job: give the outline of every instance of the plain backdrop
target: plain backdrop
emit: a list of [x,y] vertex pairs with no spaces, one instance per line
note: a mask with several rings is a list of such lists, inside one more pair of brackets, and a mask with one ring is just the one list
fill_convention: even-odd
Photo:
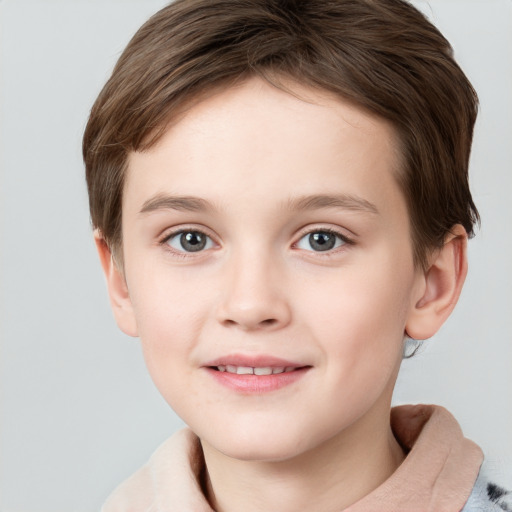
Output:
[[[141,23],[165,3],[161,0],[0,0],[0,176],[1,240],[0,450],[0,512],[81,512],[97,510],[112,488],[141,465],[156,447],[182,424],[153,387],[143,364],[138,341],[121,335],[114,323],[92,241],[80,149],[81,137],[90,107],[126,43]],[[416,2],[452,42],[458,59],[480,95],[481,107],[471,164],[471,183],[484,225],[470,245],[470,273],[460,302],[452,318],[415,358],[404,362],[395,395],[395,403],[424,402],[444,405],[457,417],[467,436],[479,443],[487,454],[489,468],[499,483],[512,487],[512,207],[512,2],[508,0],[436,0]]]

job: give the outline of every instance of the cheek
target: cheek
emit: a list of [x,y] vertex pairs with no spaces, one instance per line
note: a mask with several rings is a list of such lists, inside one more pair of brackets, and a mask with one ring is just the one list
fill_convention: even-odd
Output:
[[158,272],[153,268],[144,273],[139,274],[134,282],[135,286],[130,291],[133,306],[144,356],[149,371],[158,387],[170,388],[180,372],[190,371],[187,364],[200,336],[205,314],[211,310],[207,287],[200,287],[182,274],[172,273],[167,269]]
[[133,305],[140,336],[144,340],[148,338],[159,340],[172,339],[179,336],[189,329],[194,329],[209,298],[208,287],[187,268],[174,268],[158,260],[148,258],[145,264],[140,264],[131,275],[134,286],[129,286],[131,300]]
[[[190,306],[189,302],[168,300],[165,296],[160,296],[160,300],[153,301],[153,308],[140,311],[138,320],[141,326],[139,330],[143,355],[148,372],[154,384],[163,397],[179,416],[186,417],[185,413],[189,407],[199,407],[199,403],[195,388],[186,384],[193,381],[193,372],[198,370],[191,366],[191,358],[200,329],[199,325],[197,307]],[[158,298],[154,295],[152,299]]]
[[408,309],[410,284],[403,276],[403,272],[398,272],[388,259],[383,258],[374,263],[340,270],[337,275],[326,281],[323,289],[317,286],[302,311],[303,317],[308,319],[307,323],[315,329],[314,336],[323,347],[327,359],[343,365],[350,372],[367,363],[377,367],[395,365],[397,354],[401,357],[403,338]]
[[369,276],[366,284],[361,274],[361,279],[352,278],[343,280],[343,287],[337,286],[327,294],[332,300],[318,298],[308,313],[309,325],[315,325],[314,337],[319,345],[324,357],[323,410],[330,410],[333,403],[342,404],[337,417],[323,420],[327,428],[338,428],[362,415],[383,397],[390,399],[397,372],[402,359],[402,351],[405,321],[404,295],[395,287],[384,285],[375,287],[377,276]]

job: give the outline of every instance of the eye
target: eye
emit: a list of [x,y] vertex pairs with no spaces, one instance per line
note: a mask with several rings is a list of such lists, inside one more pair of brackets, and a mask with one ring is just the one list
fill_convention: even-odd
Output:
[[340,247],[346,243],[350,243],[347,238],[340,234],[332,231],[324,230],[318,230],[307,234],[300,239],[297,244],[297,247],[304,250],[319,252],[325,252]]
[[213,242],[211,238],[200,231],[189,230],[187,231],[180,231],[169,236],[165,241],[171,248],[179,252],[197,252],[212,248],[213,246]]

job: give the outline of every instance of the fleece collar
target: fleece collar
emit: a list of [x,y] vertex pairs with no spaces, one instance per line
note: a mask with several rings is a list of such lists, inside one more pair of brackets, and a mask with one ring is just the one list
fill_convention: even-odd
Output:
[[470,495],[483,459],[482,451],[477,445],[463,436],[460,426],[452,415],[442,407],[430,405],[408,405],[393,408],[391,412],[391,425],[395,436],[407,455],[397,470],[380,486],[368,495],[344,511],[349,512],[458,512],[463,508]]
[[[484,456],[476,444],[464,437],[458,423],[448,411],[442,407],[429,405],[394,407],[391,412],[391,425],[395,436],[407,454],[403,462],[390,478],[364,498],[347,508],[344,512],[451,512],[461,510],[469,497]],[[213,512],[203,495],[199,482],[205,467],[199,440],[188,428],[176,433],[159,447],[145,466],[117,488],[103,507],[101,512]]]

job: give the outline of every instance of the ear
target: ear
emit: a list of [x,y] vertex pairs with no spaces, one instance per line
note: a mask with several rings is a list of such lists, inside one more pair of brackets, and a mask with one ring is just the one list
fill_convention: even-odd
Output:
[[406,334],[415,340],[424,340],[431,337],[437,332],[453,310],[459,298],[467,273],[467,233],[461,225],[456,225],[447,237],[443,246],[432,254],[428,269],[420,274],[421,284],[418,288],[420,291],[414,299],[415,303],[409,314],[406,325]]
[[136,338],[138,335],[135,317],[124,274],[117,264],[108,245],[98,229],[94,233],[94,238],[100,261],[106,280],[111,305],[114,316],[118,326],[126,334]]

